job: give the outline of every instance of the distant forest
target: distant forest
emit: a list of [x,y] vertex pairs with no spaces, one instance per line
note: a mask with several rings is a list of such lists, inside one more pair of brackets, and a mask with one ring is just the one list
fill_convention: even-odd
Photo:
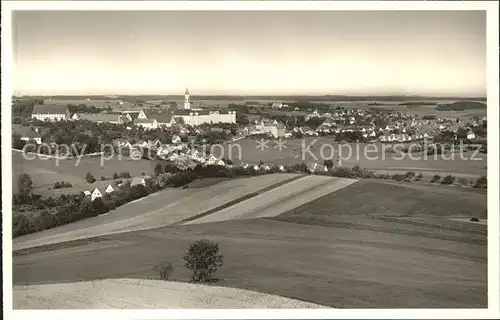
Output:
[[436,109],[440,111],[460,111],[476,109],[483,109],[487,107],[485,103],[473,101],[459,101],[454,103],[446,104],[440,104]]

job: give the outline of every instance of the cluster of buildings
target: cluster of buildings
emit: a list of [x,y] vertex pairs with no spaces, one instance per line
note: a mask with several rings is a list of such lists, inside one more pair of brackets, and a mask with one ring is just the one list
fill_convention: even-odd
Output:
[[282,123],[281,123],[276,120],[262,120],[260,121],[255,121],[254,124],[249,126],[246,133],[250,135],[255,134],[266,134],[271,136],[275,138],[286,137],[286,126]]
[[[91,200],[92,202],[99,198],[102,198],[104,194],[105,195],[111,195],[124,186],[124,182],[118,183],[119,182],[115,182],[112,184],[108,184],[108,186],[104,189],[103,193],[99,188],[96,187],[93,191],[87,190],[83,190],[83,195]],[[147,180],[151,178],[148,176],[144,176],[140,177],[135,177],[130,180],[130,186],[141,185],[146,186],[146,184]]]
[[371,141],[388,142],[401,142],[416,141],[424,139],[430,139],[442,132],[447,131],[456,132],[461,128],[467,128],[467,139],[472,140],[476,138],[476,134],[470,129],[475,125],[476,126],[482,122],[479,119],[476,124],[470,123],[466,125],[453,119],[442,119],[438,118],[431,120],[418,119],[413,115],[397,112],[382,115],[388,124],[384,126],[380,126],[376,125],[376,117],[369,112],[353,109],[348,110],[337,110],[331,113],[327,113],[321,114],[316,111],[312,112],[306,116],[306,119],[317,118],[323,119],[323,122],[314,130],[308,127],[294,128],[294,132],[299,131],[305,135],[316,135],[312,132],[328,134],[337,134],[347,132],[358,132],[366,139]]
[[189,92],[186,88],[184,102],[181,108],[173,111],[167,110],[151,110],[129,111],[122,111],[118,113],[98,113],[94,114],[78,113],[71,115],[68,106],[59,104],[35,105],[32,114],[32,119],[44,121],[86,120],[98,123],[106,123],[121,124],[130,123],[148,129],[156,129],[162,127],[170,127],[175,124],[184,124],[195,127],[204,124],[227,123],[236,123],[236,111],[230,111],[195,109],[191,109],[190,96]]

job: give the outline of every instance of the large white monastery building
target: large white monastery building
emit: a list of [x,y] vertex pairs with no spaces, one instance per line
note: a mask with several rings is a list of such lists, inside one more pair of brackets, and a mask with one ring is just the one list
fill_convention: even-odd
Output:
[[188,89],[186,89],[184,97],[184,103],[182,108],[173,112],[162,112],[158,113],[141,110],[137,118],[134,123],[147,129],[155,129],[162,126],[170,127],[174,124],[181,122],[191,126],[198,126],[203,124],[228,123],[236,123],[236,112],[234,111],[209,110],[197,109],[191,109],[190,96]]

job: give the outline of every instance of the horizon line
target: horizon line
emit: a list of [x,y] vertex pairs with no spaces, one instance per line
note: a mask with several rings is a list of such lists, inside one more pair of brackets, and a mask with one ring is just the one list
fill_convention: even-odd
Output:
[[[488,94],[470,95],[437,94],[353,94],[309,93],[302,93],[284,94],[280,93],[272,94],[266,93],[260,94],[250,93],[252,94],[230,93],[220,93],[192,94],[191,92],[190,97],[203,96],[249,97],[300,97],[304,96],[317,97],[345,97],[349,98],[360,97],[407,97],[430,98],[479,98],[486,99]],[[184,94],[175,93],[177,94],[166,93],[162,94],[154,93],[131,94],[113,93],[102,93],[80,94],[12,94],[12,97],[80,97],[85,96],[89,97],[102,96],[102,97],[125,96],[129,97],[132,96],[138,97],[145,96],[179,96],[183,97]]]

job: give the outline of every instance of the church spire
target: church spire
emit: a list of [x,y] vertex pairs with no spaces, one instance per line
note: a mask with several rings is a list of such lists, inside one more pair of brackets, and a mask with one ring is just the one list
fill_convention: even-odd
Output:
[[185,95],[184,104],[184,108],[185,110],[189,110],[190,108],[190,100],[189,95],[190,95],[188,90],[186,87]]

